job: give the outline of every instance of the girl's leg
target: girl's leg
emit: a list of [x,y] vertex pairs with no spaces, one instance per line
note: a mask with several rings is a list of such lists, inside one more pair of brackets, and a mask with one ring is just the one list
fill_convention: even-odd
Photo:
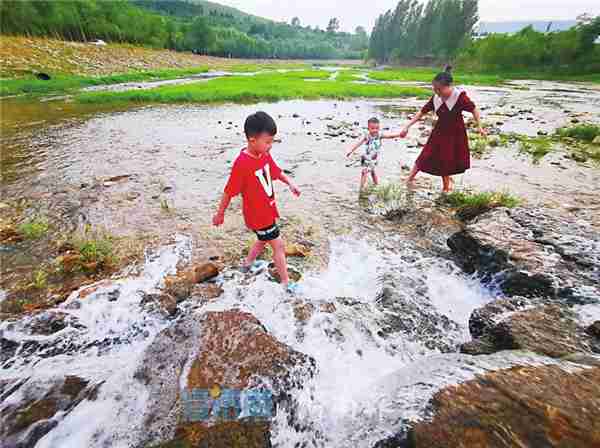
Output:
[[418,174],[419,170],[418,166],[415,164],[412,169],[410,173],[409,172],[409,176],[407,179],[407,184],[412,185],[417,174]]
[[289,281],[285,251],[285,246],[284,242],[280,236],[277,239],[269,241],[268,243],[271,247],[273,251],[273,259],[282,284],[284,288],[287,288]]
[[375,171],[375,169],[374,168],[371,172],[372,179],[374,184],[377,185],[379,184],[379,180],[377,175]]
[[265,247],[267,243],[264,241],[257,240],[256,242],[251,249],[244,263],[245,266],[251,266],[252,264],[260,254],[261,254]]
[[448,176],[442,176],[443,192],[447,193],[448,192],[450,191],[450,177]]

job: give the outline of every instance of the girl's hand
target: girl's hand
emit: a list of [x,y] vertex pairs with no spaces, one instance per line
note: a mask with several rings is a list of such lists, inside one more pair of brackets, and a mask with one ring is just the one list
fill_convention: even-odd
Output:
[[481,127],[479,127],[478,130],[479,134],[484,137],[488,136],[487,135],[487,130]]
[[404,128],[400,131],[400,136],[401,138],[405,138],[408,135],[409,129],[406,127]]
[[301,192],[295,185],[291,184],[289,186],[290,191],[297,197],[299,197],[301,194]]

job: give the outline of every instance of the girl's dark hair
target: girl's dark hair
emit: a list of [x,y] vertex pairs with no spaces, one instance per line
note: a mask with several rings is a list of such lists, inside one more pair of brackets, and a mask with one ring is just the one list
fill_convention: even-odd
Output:
[[277,132],[277,127],[275,122],[271,116],[264,112],[260,111],[247,117],[244,126],[244,130],[247,138],[254,137],[260,134],[265,133],[274,136]]
[[453,77],[451,73],[452,69],[452,65],[447,65],[444,70],[444,71],[439,73],[434,77],[433,82],[446,86],[452,85],[453,81]]

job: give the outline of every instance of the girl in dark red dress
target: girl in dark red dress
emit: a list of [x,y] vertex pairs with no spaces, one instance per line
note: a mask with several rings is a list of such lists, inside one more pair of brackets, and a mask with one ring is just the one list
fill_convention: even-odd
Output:
[[432,83],[435,94],[402,131],[400,135],[405,138],[411,126],[420,120],[423,116],[432,111],[437,114],[438,120],[428,140],[416,162],[406,183],[411,187],[417,173],[421,171],[442,177],[444,192],[450,192],[452,180],[450,176],[463,173],[470,168],[470,156],[467,135],[462,113],[464,111],[473,113],[479,133],[485,136],[485,130],[481,127],[479,110],[463,90],[453,86],[453,79],[450,72],[451,68],[446,66],[446,70],[435,77]]

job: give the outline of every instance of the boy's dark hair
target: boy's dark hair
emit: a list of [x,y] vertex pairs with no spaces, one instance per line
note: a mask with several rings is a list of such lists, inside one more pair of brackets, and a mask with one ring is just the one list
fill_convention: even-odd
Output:
[[453,81],[453,77],[451,73],[452,71],[452,67],[451,65],[447,65],[444,70],[444,71],[439,73],[434,77],[433,82],[446,86],[452,85]]
[[368,120],[368,124],[379,124],[380,122],[378,118],[374,117],[373,117]]
[[248,116],[245,121],[244,130],[247,138],[255,137],[262,133],[266,133],[273,136],[277,133],[277,127],[275,122],[271,116],[264,112],[260,111]]

